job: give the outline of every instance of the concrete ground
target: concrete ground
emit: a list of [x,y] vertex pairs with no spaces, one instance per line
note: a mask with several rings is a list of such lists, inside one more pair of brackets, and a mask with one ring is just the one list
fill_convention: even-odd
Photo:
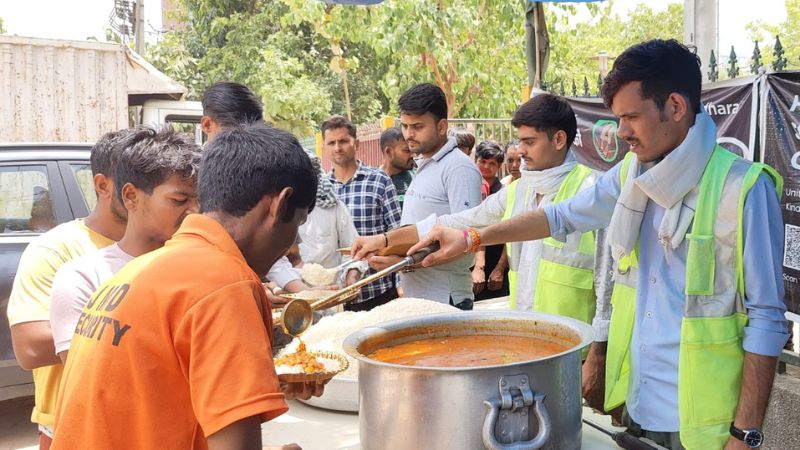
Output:
[[29,396],[0,402],[0,450],[33,449],[38,449],[38,436],[37,427],[29,421],[34,402],[33,397]]

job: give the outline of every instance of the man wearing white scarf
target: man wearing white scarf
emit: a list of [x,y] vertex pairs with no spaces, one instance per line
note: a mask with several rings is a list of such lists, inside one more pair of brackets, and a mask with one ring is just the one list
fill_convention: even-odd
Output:
[[[511,122],[517,129],[520,142],[518,148],[523,162],[520,179],[487,198],[478,206],[458,213],[438,216],[432,214],[412,227],[402,228],[389,232],[387,240],[382,236],[357,238],[353,246],[362,256],[384,247],[388,240],[393,245],[415,242],[435,225],[442,225],[462,230],[472,227],[482,227],[501,222],[504,218],[540,209],[552,203],[565,181],[579,165],[569,147],[577,132],[574,111],[564,99],[548,94],[541,94],[521,105]],[[579,296],[564,286],[558,291],[559,300],[565,304],[560,311],[594,311],[594,316],[573,316],[591,322],[595,331],[595,340],[603,342],[607,340],[610,315],[610,256],[604,243],[604,232],[598,232],[593,240],[597,242],[593,263],[589,261],[590,269],[594,274],[594,295]],[[518,258],[514,309],[521,311],[533,311],[535,307],[537,280],[543,255],[544,245],[539,239],[519,243],[518,256],[511,250],[509,258]],[[591,188],[598,175],[581,166],[589,174],[579,182],[579,190]],[[509,202],[509,190],[515,190],[513,205]],[[587,301],[595,301],[595,305],[582,305]],[[540,306],[537,310],[556,312]]]
[[[603,84],[603,99],[619,120],[618,135],[629,144],[632,155],[600,177],[595,185],[570,199],[474,232],[481,245],[553,237],[562,241],[567,234],[609,226],[609,240],[615,259],[614,306],[607,349],[594,343],[587,363],[594,379],[584,378],[584,391],[606,388],[604,405],[590,397],[591,406],[609,408],[625,405],[624,422],[632,433],[672,449],[740,449],[760,447],[764,435],[760,431],[772,385],[778,355],[788,338],[782,277],[783,225],[779,198],[782,182],[772,168],[743,160],[716,145],[716,128],[700,104],[701,75],[698,58],[677,41],[653,40],[636,45],[621,53]],[[436,227],[410,251],[437,241],[442,249],[424,260],[423,267],[465,251],[469,246],[460,230]]]

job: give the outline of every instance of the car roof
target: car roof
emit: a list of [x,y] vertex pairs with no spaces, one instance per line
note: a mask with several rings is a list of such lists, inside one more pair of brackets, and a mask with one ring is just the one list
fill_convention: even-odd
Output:
[[0,162],[27,161],[60,160],[88,160],[90,156],[90,151],[93,145],[92,143],[50,143],[0,143]]

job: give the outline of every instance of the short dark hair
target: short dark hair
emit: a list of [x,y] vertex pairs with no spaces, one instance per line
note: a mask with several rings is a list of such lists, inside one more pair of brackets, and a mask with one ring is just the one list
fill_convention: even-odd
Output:
[[471,152],[475,144],[476,139],[474,135],[465,128],[456,128],[448,130],[448,136],[455,138],[457,146],[460,148],[464,147],[468,148]]
[[340,115],[334,115],[322,123],[321,128],[321,133],[324,139],[325,131],[330,130],[342,128],[346,128],[348,132],[354,139],[357,138],[356,128],[351,121],[344,117]]
[[621,88],[631,82],[641,81],[641,94],[643,98],[653,100],[662,111],[670,94],[674,92],[684,96],[696,113],[700,112],[701,79],[700,58],[674,39],[666,40],[657,39],[644,42],[630,47],[617,57],[611,70],[602,84],[601,92],[605,105],[610,108],[614,97]]
[[139,126],[132,129],[131,133],[118,142],[120,149],[114,173],[115,190],[118,197],[122,201],[122,189],[125,184],[130,183],[150,196],[156,187],[165,182],[170,175],[176,174],[185,179],[196,177],[201,156],[200,148],[189,136],[175,131],[169,127],[154,128],[146,126]]
[[294,135],[290,133],[262,123],[257,123],[224,130],[206,145],[200,167],[198,189],[201,212],[217,211],[235,217],[240,217],[247,213],[266,195],[278,193],[288,186],[294,191],[289,200],[286,214],[282,219],[288,222],[299,208],[314,209],[318,180],[310,159]]
[[550,94],[544,93],[537,95],[520,106],[516,111],[512,119],[512,125],[516,128],[523,126],[531,127],[540,132],[546,132],[551,141],[557,131],[562,130],[566,133],[567,141],[567,149],[571,146],[577,133],[577,122],[574,111],[564,98]]
[[114,175],[114,169],[119,149],[116,145],[116,143],[132,132],[130,128],[106,133],[95,143],[90,152],[90,163],[92,175],[103,174],[113,179]]
[[211,118],[224,128],[263,121],[263,107],[261,102],[255,94],[245,86],[238,83],[224,81],[215,83],[206,89],[202,98],[203,114]]
[[448,117],[448,107],[446,97],[443,91],[437,86],[430,83],[424,83],[415,86],[404,92],[399,99],[398,103],[401,114],[422,115],[426,113],[431,113],[437,122]]
[[499,163],[497,164],[502,164],[504,159],[504,153],[499,144],[494,141],[488,140],[479,143],[476,149],[475,154],[475,159],[483,159],[485,160],[494,159]]
[[380,137],[380,147],[382,151],[390,144],[399,141],[404,141],[405,139],[400,129],[396,127],[392,127],[387,129],[383,131]]

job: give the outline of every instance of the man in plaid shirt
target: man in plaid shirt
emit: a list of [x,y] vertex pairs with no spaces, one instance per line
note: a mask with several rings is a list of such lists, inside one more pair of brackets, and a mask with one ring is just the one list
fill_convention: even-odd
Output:
[[[353,218],[356,231],[362,236],[369,236],[383,233],[399,226],[401,217],[401,211],[396,194],[396,190],[390,177],[380,170],[366,165],[355,158],[356,146],[356,128],[349,120],[341,116],[333,116],[324,122],[321,127],[324,150],[329,153],[334,166],[329,175],[337,196],[348,208]],[[362,288],[360,301],[346,304],[345,309],[353,311],[362,311],[371,309],[398,297],[393,274],[382,278]],[[365,276],[374,272],[371,268]]]

